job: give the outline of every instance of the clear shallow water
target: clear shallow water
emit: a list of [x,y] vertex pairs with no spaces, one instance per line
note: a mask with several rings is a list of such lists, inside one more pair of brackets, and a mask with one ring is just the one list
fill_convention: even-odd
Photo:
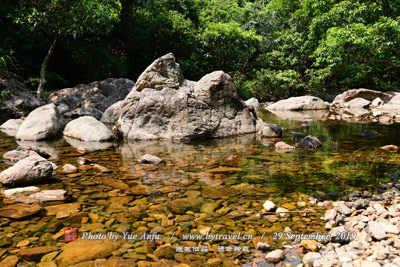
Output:
[[[56,174],[49,184],[38,185],[44,189],[66,189],[70,195],[68,202],[81,203],[81,212],[76,219],[66,218],[60,219],[46,214],[23,221],[15,222],[4,219],[0,235],[14,232],[12,250],[18,242],[30,236],[39,237],[36,241],[31,242],[31,246],[63,244],[63,240],[45,239],[47,233],[54,235],[62,228],[37,230],[46,223],[59,223],[61,227],[74,227],[95,232],[152,232],[160,232],[167,238],[164,243],[182,244],[182,234],[169,241],[171,233],[196,233],[208,226],[215,233],[245,233],[254,235],[254,240],[242,241],[201,242],[209,247],[209,253],[186,254],[178,253],[174,255],[176,261],[198,265],[218,254],[217,245],[249,245],[251,253],[225,253],[226,259],[237,260],[242,263],[255,261],[264,255],[254,250],[254,246],[265,232],[265,242],[278,246],[283,242],[271,240],[274,232],[281,231],[287,226],[295,233],[308,233],[323,232],[323,225],[319,218],[324,213],[324,208],[308,204],[309,196],[325,194],[341,196],[347,193],[364,189],[373,191],[378,183],[386,179],[384,173],[394,171],[400,163],[400,158],[397,153],[389,153],[378,148],[383,145],[400,143],[400,127],[396,125],[363,124],[317,120],[310,122],[283,119],[266,111],[259,113],[265,122],[276,123],[285,128],[282,141],[292,144],[296,143],[291,132],[295,131],[316,136],[324,144],[321,149],[312,152],[294,151],[283,153],[276,152],[274,146],[276,140],[260,139],[251,135],[241,137],[184,144],[164,141],[140,142],[129,144],[104,144],[103,150],[90,151],[83,155],[110,169],[111,173],[102,173],[94,170],[80,171],[76,174]],[[75,148],[86,145],[78,141],[61,139],[40,143],[41,148],[52,154],[51,160],[61,168],[66,162],[77,166],[76,159],[82,155]],[[291,210],[303,210],[296,202],[304,201],[315,211],[304,216],[296,212],[285,218],[279,218],[274,215],[259,215],[263,204],[268,198],[279,206],[283,205]],[[147,152],[163,159],[167,163],[156,167],[139,165],[136,160]],[[0,155],[18,146],[14,139],[0,133]],[[361,132],[366,129],[374,129],[383,135],[373,139],[361,138]],[[131,241],[132,248],[149,246],[155,251],[160,244],[137,241]],[[295,250],[290,261],[295,265],[300,259]],[[1,161],[0,171],[10,167]],[[2,199],[4,205],[13,202],[9,199]],[[61,203],[48,203],[43,206]],[[22,227],[30,230],[21,231]]]

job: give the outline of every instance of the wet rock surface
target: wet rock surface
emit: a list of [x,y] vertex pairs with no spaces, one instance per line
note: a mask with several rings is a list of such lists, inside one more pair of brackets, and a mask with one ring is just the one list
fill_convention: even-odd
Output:
[[318,140],[319,139],[313,136],[309,135],[305,137],[297,144],[296,145],[297,148],[310,149],[316,149],[322,146],[322,143]]

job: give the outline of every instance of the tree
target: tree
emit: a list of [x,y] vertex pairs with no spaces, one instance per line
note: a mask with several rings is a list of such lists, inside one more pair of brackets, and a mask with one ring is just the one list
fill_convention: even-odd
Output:
[[56,47],[57,43],[61,37],[70,36],[77,37],[88,33],[101,34],[107,34],[111,31],[114,22],[118,22],[121,9],[121,1],[113,0],[37,0],[22,0],[14,17],[15,22],[23,25],[33,31],[42,31],[51,36],[53,40],[41,66],[40,75],[40,81],[37,90],[38,95],[42,94],[46,81],[46,69],[52,55]]

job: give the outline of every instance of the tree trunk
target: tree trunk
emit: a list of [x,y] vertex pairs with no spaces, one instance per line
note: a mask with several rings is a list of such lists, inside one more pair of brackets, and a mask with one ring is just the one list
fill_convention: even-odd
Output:
[[47,54],[42,64],[40,72],[40,80],[37,91],[37,95],[40,97],[43,90],[46,82],[45,77],[46,73],[46,69],[50,59],[54,52],[57,42],[61,35],[59,32],[55,37],[55,38],[52,44],[49,49]]

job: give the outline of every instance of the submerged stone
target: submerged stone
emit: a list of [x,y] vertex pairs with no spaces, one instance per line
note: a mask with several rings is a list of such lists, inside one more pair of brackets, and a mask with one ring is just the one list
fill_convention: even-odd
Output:
[[10,204],[12,205],[5,206],[1,208],[0,209],[0,217],[5,217],[15,219],[21,219],[38,213],[43,210],[43,208],[37,205],[33,205],[15,204]]

